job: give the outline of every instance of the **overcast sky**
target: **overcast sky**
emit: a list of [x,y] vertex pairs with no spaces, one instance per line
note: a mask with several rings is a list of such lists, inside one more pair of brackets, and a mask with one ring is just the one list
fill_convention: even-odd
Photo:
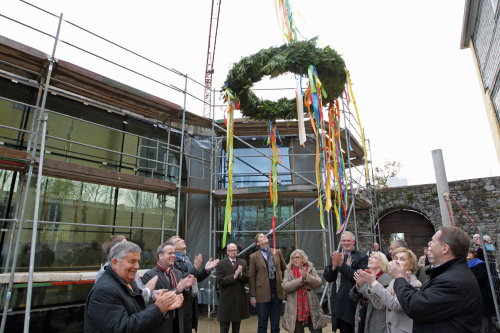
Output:
[[[442,148],[448,181],[500,175],[500,170],[470,49],[459,50],[464,7],[464,1],[451,0],[387,1],[289,0],[295,12],[296,25],[305,38],[319,37],[319,46],[329,45],[342,55],[350,72],[365,134],[370,141],[374,166],[381,166],[386,161],[402,162],[403,167],[398,176],[410,185],[435,182],[431,150]],[[63,13],[66,19],[166,66],[177,70],[200,82],[204,80],[211,1],[161,1],[31,0],[29,2],[55,14]],[[221,6],[213,79],[214,88],[221,87],[233,63],[264,48],[283,44],[282,34],[277,19],[273,0],[224,0]],[[156,84],[60,43],[55,56],[182,105],[182,97],[160,84]],[[180,88],[184,87],[183,79],[109,46],[65,23],[61,31],[61,39],[72,43]],[[0,13],[37,27],[51,34],[56,33],[57,19],[16,0],[3,0]],[[52,52],[52,40],[0,17],[0,34],[40,49],[48,54]],[[275,82],[262,82],[260,86],[294,87],[294,77],[285,77]],[[204,89],[188,81],[190,91],[202,99]],[[189,111],[202,114],[202,106],[194,101],[187,106]]]

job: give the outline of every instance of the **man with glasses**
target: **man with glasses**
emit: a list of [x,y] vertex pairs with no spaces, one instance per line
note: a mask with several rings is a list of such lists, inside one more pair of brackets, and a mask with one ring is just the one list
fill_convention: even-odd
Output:
[[216,268],[216,284],[220,292],[219,297],[218,315],[217,318],[220,323],[220,333],[229,333],[230,322],[232,326],[232,333],[239,333],[241,320],[249,317],[249,312],[248,301],[245,286],[249,279],[247,263],[244,260],[237,257],[238,250],[236,244],[231,243],[226,246],[227,257],[219,262]]

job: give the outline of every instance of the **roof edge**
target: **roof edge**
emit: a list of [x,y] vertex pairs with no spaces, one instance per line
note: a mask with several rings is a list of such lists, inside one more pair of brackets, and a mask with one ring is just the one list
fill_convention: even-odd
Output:
[[466,0],[465,2],[464,13],[461,36],[460,45],[460,49],[470,48],[470,41],[475,29],[475,27],[478,11],[479,4],[479,0]]

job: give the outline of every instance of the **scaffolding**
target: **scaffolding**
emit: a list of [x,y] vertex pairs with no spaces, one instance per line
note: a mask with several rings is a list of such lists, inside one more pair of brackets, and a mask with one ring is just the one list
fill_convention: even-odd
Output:
[[[190,208],[188,204],[198,197],[208,208],[208,244],[204,244],[209,257],[221,257],[219,224],[221,213],[217,206],[226,199],[227,163],[223,147],[225,128],[215,117],[221,105],[209,105],[212,112],[211,119],[199,116],[189,110],[203,110],[206,106],[203,98],[204,84],[192,79],[188,75],[159,63],[63,19],[63,15],[55,15],[32,5],[23,3],[57,20],[57,33],[53,35],[15,18],[2,15],[2,19],[13,25],[19,25],[52,41],[51,56],[0,35],[0,77],[38,92],[31,104],[20,98],[0,97],[0,103],[8,104],[10,109],[25,112],[21,117],[31,128],[27,129],[0,121],[0,131],[7,134],[0,148],[0,170],[9,170],[22,181],[14,179],[10,193],[16,192],[17,197],[8,199],[13,204],[0,220],[8,238],[8,249],[3,272],[9,281],[2,285],[3,312],[0,333],[5,331],[7,316],[12,313],[11,300],[21,247],[21,236],[31,224],[31,242],[24,326],[24,332],[29,331],[35,270],[37,244],[41,226],[49,225],[88,228],[114,233],[123,230],[160,233],[159,241],[163,242],[166,236],[176,234],[188,234]],[[281,165],[287,184],[280,185],[279,196],[292,202],[293,209],[286,217],[278,221],[277,233],[293,233],[294,247],[298,246],[298,239],[308,233],[321,233],[321,260],[323,267],[327,265],[329,253],[340,245],[335,241],[334,212],[318,212],[326,215],[326,228],[322,230],[316,216],[316,227],[290,228],[303,214],[316,212],[317,192],[312,170],[298,170],[301,162],[311,160],[312,151],[302,151],[296,143],[296,122],[278,122],[279,133],[289,142],[288,153],[282,155],[291,161],[290,166]],[[115,188],[111,224],[43,220],[40,216],[40,202],[44,176],[73,180],[91,183]],[[357,210],[373,210],[374,192],[370,180],[366,179],[365,160],[359,130],[360,126],[347,101],[342,99],[341,110],[344,126],[342,130],[342,146],[345,156],[345,168],[348,173],[349,204],[346,222],[348,229],[353,231],[357,237],[374,240],[378,234],[377,213],[371,214],[370,230],[366,232],[359,231],[356,216]],[[78,51],[104,62],[123,73],[127,73],[169,91],[167,99],[161,99],[56,58],[57,51],[61,45]],[[118,188],[155,194],[160,212],[159,223],[157,227],[116,224],[118,211]],[[143,74],[139,70],[80,47],[75,43],[60,38],[61,29],[68,27],[79,29],[89,35],[145,62],[172,79],[174,83]],[[47,130],[53,119],[62,119],[68,123],[84,124],[111,132],[110,136],[120,138],[117,148],[91,142],[90,138],[73,139],[69,136],[55,135]],[[243,154],[235,157],[239,162],[249,164],[246,158],[270,160],[270,155],[254,144],[254,138],[267,135],[265,123],[241,120],[235,123],[235,140],[250,153],[249,157]],[[98,120],[53,110],[48,104],[48,96],[51,101],[58,96],[122,119],[122,127],[102,123]],[[267,186],[242,186],[234,190],[234,199],[264,201],[268,199]],[[159,132],[158,137],[136,133],[131,129],[134,122],[140,122]],[[267,171],[250,164],[251,172],[241,173],[235,177],[267,177]],[[216,301],[212,279],[209,278],[206,303],[214,306]],[[270,233],[269,228],[240,230],[240,234]],[[249,244],[239,252],[243,255],[252,249],[253,244]],[[314,142],[310,125],[307,129],[309,143]],[[167,204],[173,212],[173,217],[167,222]],[[78,154],[71,147],[79,147],[86,151]],[[131,141],[135,142],[135,150],[127,149]],[[219,92],[212,89],[212,102]]]

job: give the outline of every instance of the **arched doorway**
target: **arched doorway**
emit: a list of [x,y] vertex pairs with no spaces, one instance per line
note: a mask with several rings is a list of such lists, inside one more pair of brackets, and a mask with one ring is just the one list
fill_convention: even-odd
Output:
[[423,255],[423,248],[430,240],[435,232],[434,228],[430,221],[422,214],[412,210],[406,209],[400,209],[402,210],[392,211],[387,213],[382,216],[380,220],[380,233],[382,249],[387,253],[391,239],[397,236],[402,236],[408,245],[409,248],[416,254],[417,258]]

